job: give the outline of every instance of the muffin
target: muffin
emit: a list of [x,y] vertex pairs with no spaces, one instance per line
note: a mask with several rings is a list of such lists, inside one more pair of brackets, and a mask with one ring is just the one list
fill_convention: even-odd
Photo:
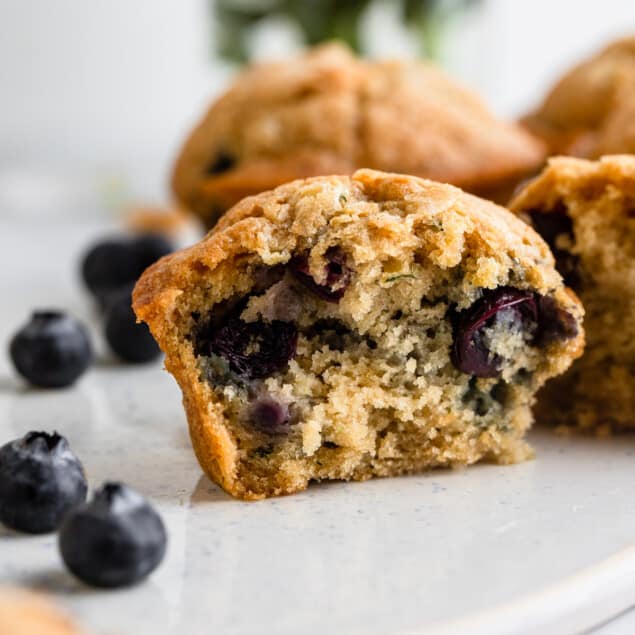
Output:
[[635,153],[635,36],[617,41],[571,70],[556,84],[537,111],[525,118],[524,123],[530,131],[540,137],[548,144],[551,154],[564,154],[587,158],[597,158],[606,154]]
[[297,178],[329,174],[349,174],[363,167],[407,173],[452,183],[476,193],[506,200],[517,182],[544,164],[545,147],[518,126],[496,119],[478,99],[431,64],[419,62],[369,62],[356,58],[347,48],[331,43],[312,50],[300,57],[283,62],[255,65],[240,74],[226,94],[216,101],[193,131],[179,154],[173,174],[173,189],[179,201],[199,215],[210,228],[222,213],[246,195],[255,194]]
[[599,429],[635,429],[635,339],[631,331],[635,326],[635,156],[607,156],[597,161],[560,157],[551,159],[545,171],[512,201],[511,209],[529,221],[552,248],[557,267],[566,282],[580,297],[586,310],[585,325],[587,344],[585,353],[566,374],[549,384],[542,392],[538,404],[537,419],[553,423]]
[[466,465],[482,460],[509,464],[530,455],[522,436],[532,421],[530,407],[537,389],[549,378],[565,371],[583,349],[582,308],[576,296],[564,287],[547,246],[531,228],[504,209],[450,186],[408,176],[361,170],[350,176],[331,176],[300,180],[244,200],[227,213],[201,243],[164,258],[145,272],[134,291],[133,304],[138,317],[147,322],[166,355],[166,365],[182,388],[194,449],[206,474],[237,498],[253,499],[303,490],[312,480],[359,479],[416,472],[433,467]]
[[70,619],[61,613],[44,597],[31,592],[16,589],[0,588],[0,635],[81,635],[86,633],[72,623]]

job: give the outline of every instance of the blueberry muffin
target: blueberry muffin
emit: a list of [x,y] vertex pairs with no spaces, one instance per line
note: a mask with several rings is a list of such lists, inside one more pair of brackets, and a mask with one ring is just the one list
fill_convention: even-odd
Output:
[[194,448],[204,471],[231,494],[247,500],[303,490],[311,480],[370,478],[416,472],[432,467],[465,465],[484,460],[506,463],[527,458],[529,451],[521,437],[532,421],[530,409],[536,391],[548,379],[565,371],[583,349],[582,308],[576,296],[564,287],[547,246],[531,228],[504,209],[450,186],[412,177],[361,170],[352,175],[302,179],[242,201],[227,213],[201,243],[165,258],[146,271],[133,292],[136,316],[147,322],[166,355],[166,366],[182,387]]
[[537,418],[562,425],[575,424],[583,428],[635,429],[635,343],[631,331],[635,321],[635,156],[606,156],[596,162],[564,157],[550,159],[547,169],[512,200],[511,209],[528,220],[552,248],[558,268],[566,283],[576,291],[585,306],[586,352],[565,375],[548,385],[539,399]]
[[16,589],[0,588],[0,635],[85,635],[85,632],[72,623],[70,619],[58,611],[46,598],[34,593]]
[[543,165],[545,146],[516,125],[497,120],[475,95],[458,85],[431,64],[418,62],[368,62],[357,58],[344,47],[332,43],[309,51],[306,55],[283,62],[256,65],[243,72],[224,95],[214,103],[187,140],[175,165],[172,189],[181,203],[198,214],[210,228],[224,211],[246,195],[254,194],[298,178],[328,174],[349,174],[362,167],[406,173],[449,182],[479,194],[506,200],[517,182]]
[[635,153],[635,36],[612,43],[599,53],[575,67],[556,84],[536,112],[525,118],[524,123],[531,132],[541,137],[549,146],[552,154],[564,154],[587,158],[598,158],[604,154]]

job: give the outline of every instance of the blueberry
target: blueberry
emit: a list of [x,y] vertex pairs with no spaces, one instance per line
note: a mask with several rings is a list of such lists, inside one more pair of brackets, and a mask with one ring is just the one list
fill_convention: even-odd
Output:
[[253,286],[251,292],[253,294],[258,295],[267,291],[272,286],[282,280],[285,274],[285,266],[283,265],[268,266],[264,265],[259,265],[252,270]]
[[491,354],[484,341],[482,329],[492,324],[497,314],[502,311],[512,311],[515,320],[520,322],[522,328],[535,327],[531,345],[543,347],[557,341],[575,337],[579,331],[574,317],[559,306],[555,300],[551,297],[509,287],[500,287],[492,290],[484,290],[482,297],[466,310],[450,315],[453,326],[453,341],[450,355],[453,365],[460,371],[478,377],[497,377],[500,373],[500,357]]
[[107,483],[95,492],[91,501],[76,508],[66,518],[59,532],[59,546],[62,558],[70,571],[83,582],[97,587],[112,588],[132,585],[144,579],[160,564],[166,552],[167,536],[162,519],[149,503],[137,492],[120,483]]
[[563,204],[551,211],[545,212],[536,209],[528,212],[533,226],[549,246],[554,256],[557,269],[562,276],[565,284],[575,290],[579,290],[581,286],[580,265],[578,256],[556,246],[558,237],[563,235],[568,237],[573,241],[574,237],[572,221]]
[[254,427],[262,432],[273,435],[283,435],[288,433],[290,429],[290,417],[289,408],[286,404],[282,403],[267,395],[259,397],[250,405],[248,412],[248,418],[250,422]]
[[329,302],[336,303],[342,298],[350,281],[352,271],[346,264],[346,254],[338,247],[331,247],[325,252],[326,266],[324,284],[319,284],[310,274],[309,267],[308,254],[294,256],[289,263],[290,271],[299,282],[319,297]]
[[105,329],[105,337],[112,351],[121,359],[130,363],[145,363],[157,359],[161,352],[159,347],[151,334],[147,325],[143,323],[138,323],[131,305],[131,295],[125,291],[117,299],[112,301],[106,314]]
[[0,522],[15,530],[35,534],[52,532],[58,528],[64,518],[71,510],[86,500],[87,485],[82,465],[70,448],[66,439],[57,433],[31,432],[21,438],[0,447]]
[[57,388],[69,386],[79,378],[89,366],[93,357],[91,344],[88,333],[81,323],[60,311],[37,311],[32,314],[31,320],[12,338],[10,345],[10,356],[18,372],[28,381],[35,386],[49,388]]
[[554,342],[572,338],[578,334],[578,326],[573,316],[559,306],[553,298],[548,296],[537,296],[538,320],[538,326],[534,338],[534,343],[538,346],[544,347]]
[[297,340],[297,328],[293,323],[275,320],[271,322],[260,321],[252,322],[245,322],[238,317],[245,303],[240,303],[237,308],[222,317],[222,321],[217,321],[218,316],[212,313],[209,323],[198,330],[196,337],[196,351],[198,355],[209,356],[215,355],[226,361],[230,370],[240,378],[247,379],[265,378],[285,368],[291,358],[295,356]]
[[119,239],[110,239],[99,243],[92,247],[84,256],[81,270],[83,279],[89,291],[94,295],[99,298],[135,281],[140,273],[136,253],[131,247],[130,241]]
[[141,273],[149,266],[165,255],[173,251],[173,246],[167,239],[160,235],[156,234],[145,234],[137,237],[132,240],[132,249],[136,252],[138,260],[138,265],[141,269]]
[[523,322],[530,321],[537,322],[537,307],[533,293],[508,287],[500,287],[492,290],[484,290],[482,297],[467,309],[453,315],[453,341],[451,349],[451,361],[456,368],[465,373],[479,377],[497,377],[500,372],[500,358],[496,355],[492,355],[484,341],[483,329],[492,324],[497,314],[502,311],[513,311],[516,318]]
[[163,236],[148,234],[134,238],[126,237],[108,239],[93,246],[85,255],[82,262],[82,277],[88,289],[103,305],[106,298],[114,292],[126,287],[133,285],[145,269],[161,257],[172,251],[172,246]]

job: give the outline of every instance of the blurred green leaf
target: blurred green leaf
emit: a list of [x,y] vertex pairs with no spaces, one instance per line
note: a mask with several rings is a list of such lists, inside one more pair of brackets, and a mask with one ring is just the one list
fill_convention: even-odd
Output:
[[[362,53],[360,28],[363,15],[373,0],[210,0],[216,17],[216,51],[224,58],[238,62],[247,62],[249,48],[248,43],[251,31],[262,20],[273,17],[290,19],[300,29],[307,44],[314,45],[329,39],[340,39],[346,42],[358,53]],[[392,0],[399,5],[404,26],[417,36],[422,54],[432,57],[438,57],[445,29],[450,19],[457,14],[479,4],[482,0]]]

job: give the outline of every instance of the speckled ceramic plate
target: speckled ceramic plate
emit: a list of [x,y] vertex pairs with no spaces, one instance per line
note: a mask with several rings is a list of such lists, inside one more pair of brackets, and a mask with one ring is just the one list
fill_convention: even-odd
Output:
[[[103,592],[85,588],[66,574],[57,555],[55,536],[22,537],[0,529],[0,583],[23,584],[50,592],[95,633],[128,635],[273,633],[290,634],[404,635],[414,633],[574,633],[598,624],[630,606],[635,601],[635,498],[633,494],[635,438],[600,440],[556,437],[547,432],[532,433],[538,459],[511,467],[478,466],[462,471],[439,471],[427,475],[354,484],[323,484],[295,496],[253,503],[234,501],[201,475],[189,445],[178,389],[159,363],[141,368],[119,367],[104,360],[71,390],[55,392],[26,390],[12,374],[6,359],[0,360],[0,443],[35,429],[56,429],[67,435],[85,465],[93,487],[108,479],[124,480],[154,500],[168,525],[170,541],[167,560],[149,581],[131,590]],[[5,341],[35,307],[63,306],[88,319],[91,310],[76,278],[76,259],[83,246],[101,232],[96,226],[31,227],[2,224],[0,332]]]

